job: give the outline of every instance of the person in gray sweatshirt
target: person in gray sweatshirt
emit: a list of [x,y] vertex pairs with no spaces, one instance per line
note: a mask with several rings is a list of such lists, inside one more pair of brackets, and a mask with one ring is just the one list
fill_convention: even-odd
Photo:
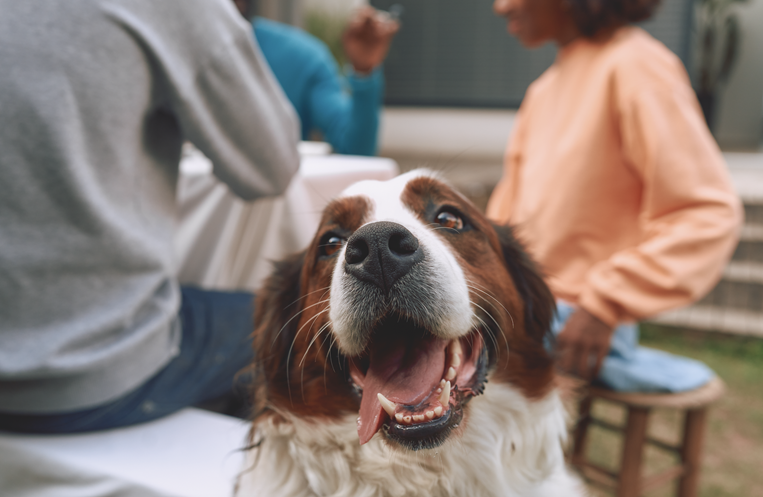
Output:
[[249,200],[283,192],[298,167],[298,119],[252,39],[250,28],[229,0],[0,0],[0,430],[45,433],[88,431],[142,422],[230,392],[235,374],[251,359],[252,294],[215,292],[179,287],[175,277],[173,236],[177,219],[175,194],[182,143],[188,139],[214,162],[214,174],[239,196]]

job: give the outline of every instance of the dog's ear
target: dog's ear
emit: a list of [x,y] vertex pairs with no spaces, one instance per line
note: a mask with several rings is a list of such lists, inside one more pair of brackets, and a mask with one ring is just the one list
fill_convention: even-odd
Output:
[[544,343],[552,339],[550,331],[552,321],[556,306],[554,298],[535,263],[515,236],[511,227],[492,223],[502,248],[504,261],[524,304],[525,327],[527,334],[540,343]]
[[306,251],[291,256],[276,263],[273,271],[257,295],[255,302],[255,328],[253,342],[255,361],[255,398],[256,412],[260,411],[268,396],[268,389],[281,387],[285,388],[288,350],[296,333],[299,320],[297,316],[303,309],[304,301],[301,294],[301,277],[306,255]]

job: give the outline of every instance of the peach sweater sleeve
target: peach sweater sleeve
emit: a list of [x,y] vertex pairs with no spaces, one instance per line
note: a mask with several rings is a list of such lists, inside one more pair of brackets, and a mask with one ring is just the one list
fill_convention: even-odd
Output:
[[512,131],[504,157],[504,173],[490,196],[486,210],[486,216],[500,224],[509,224],[512,215],[514,203],[520,183],[519,177],[521,164],[524,151],[523,145],[526,131],[523,118],[529,112],[531,87],[528,91],[525,100],[516,115]]
[[631,93],[624,91],[618,103],[623,154],[643,183],[642,206],[639,221],[642,235],[640,243],[615,253],[608,258],[593,265],[588,273],[578,304],[609,324],[647,317],[668,309],[688,304],[705,294],[719,278],[737,242],[742,218],[741,204],[733,189],[722,155],[705,125],[695,98],[682,73],[671,86],[638,88]]

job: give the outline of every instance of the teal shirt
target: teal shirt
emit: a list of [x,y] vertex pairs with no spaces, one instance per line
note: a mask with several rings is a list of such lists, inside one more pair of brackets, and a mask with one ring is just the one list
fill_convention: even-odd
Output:
[[252,22],[256,39],[264,56],[288,98],[296,109],[301,121],[302,139],[308,139],[311,132],[317,128],[336,153],[371,156],[376,154],[380,112],[384,82],[380,67],[367,77],[351,74],[345,79],[340,74],[339,67],[326,45],[315,37],[295,27],[261,18],[255,18]]

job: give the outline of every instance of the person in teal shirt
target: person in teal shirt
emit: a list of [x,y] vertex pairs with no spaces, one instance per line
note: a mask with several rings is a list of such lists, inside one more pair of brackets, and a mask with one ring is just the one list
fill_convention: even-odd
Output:
[[[251,19],[254,35],[266,60],[300,118],[302,139],[307,140],[316,129],[338,154],[376,155],[380,112],[382,103],[384,80],[381,65],[386,56],[392,39],[399,28],[396,21],[370,7],[359,9],[350,21],[343,37],[343,46],[350,65],[347,76],[343,78],[337,63],[325,43],[301,29],[289,25],[258,17]],[[236,5],[245,17],[249,9],[247,0],[236,0]]]

